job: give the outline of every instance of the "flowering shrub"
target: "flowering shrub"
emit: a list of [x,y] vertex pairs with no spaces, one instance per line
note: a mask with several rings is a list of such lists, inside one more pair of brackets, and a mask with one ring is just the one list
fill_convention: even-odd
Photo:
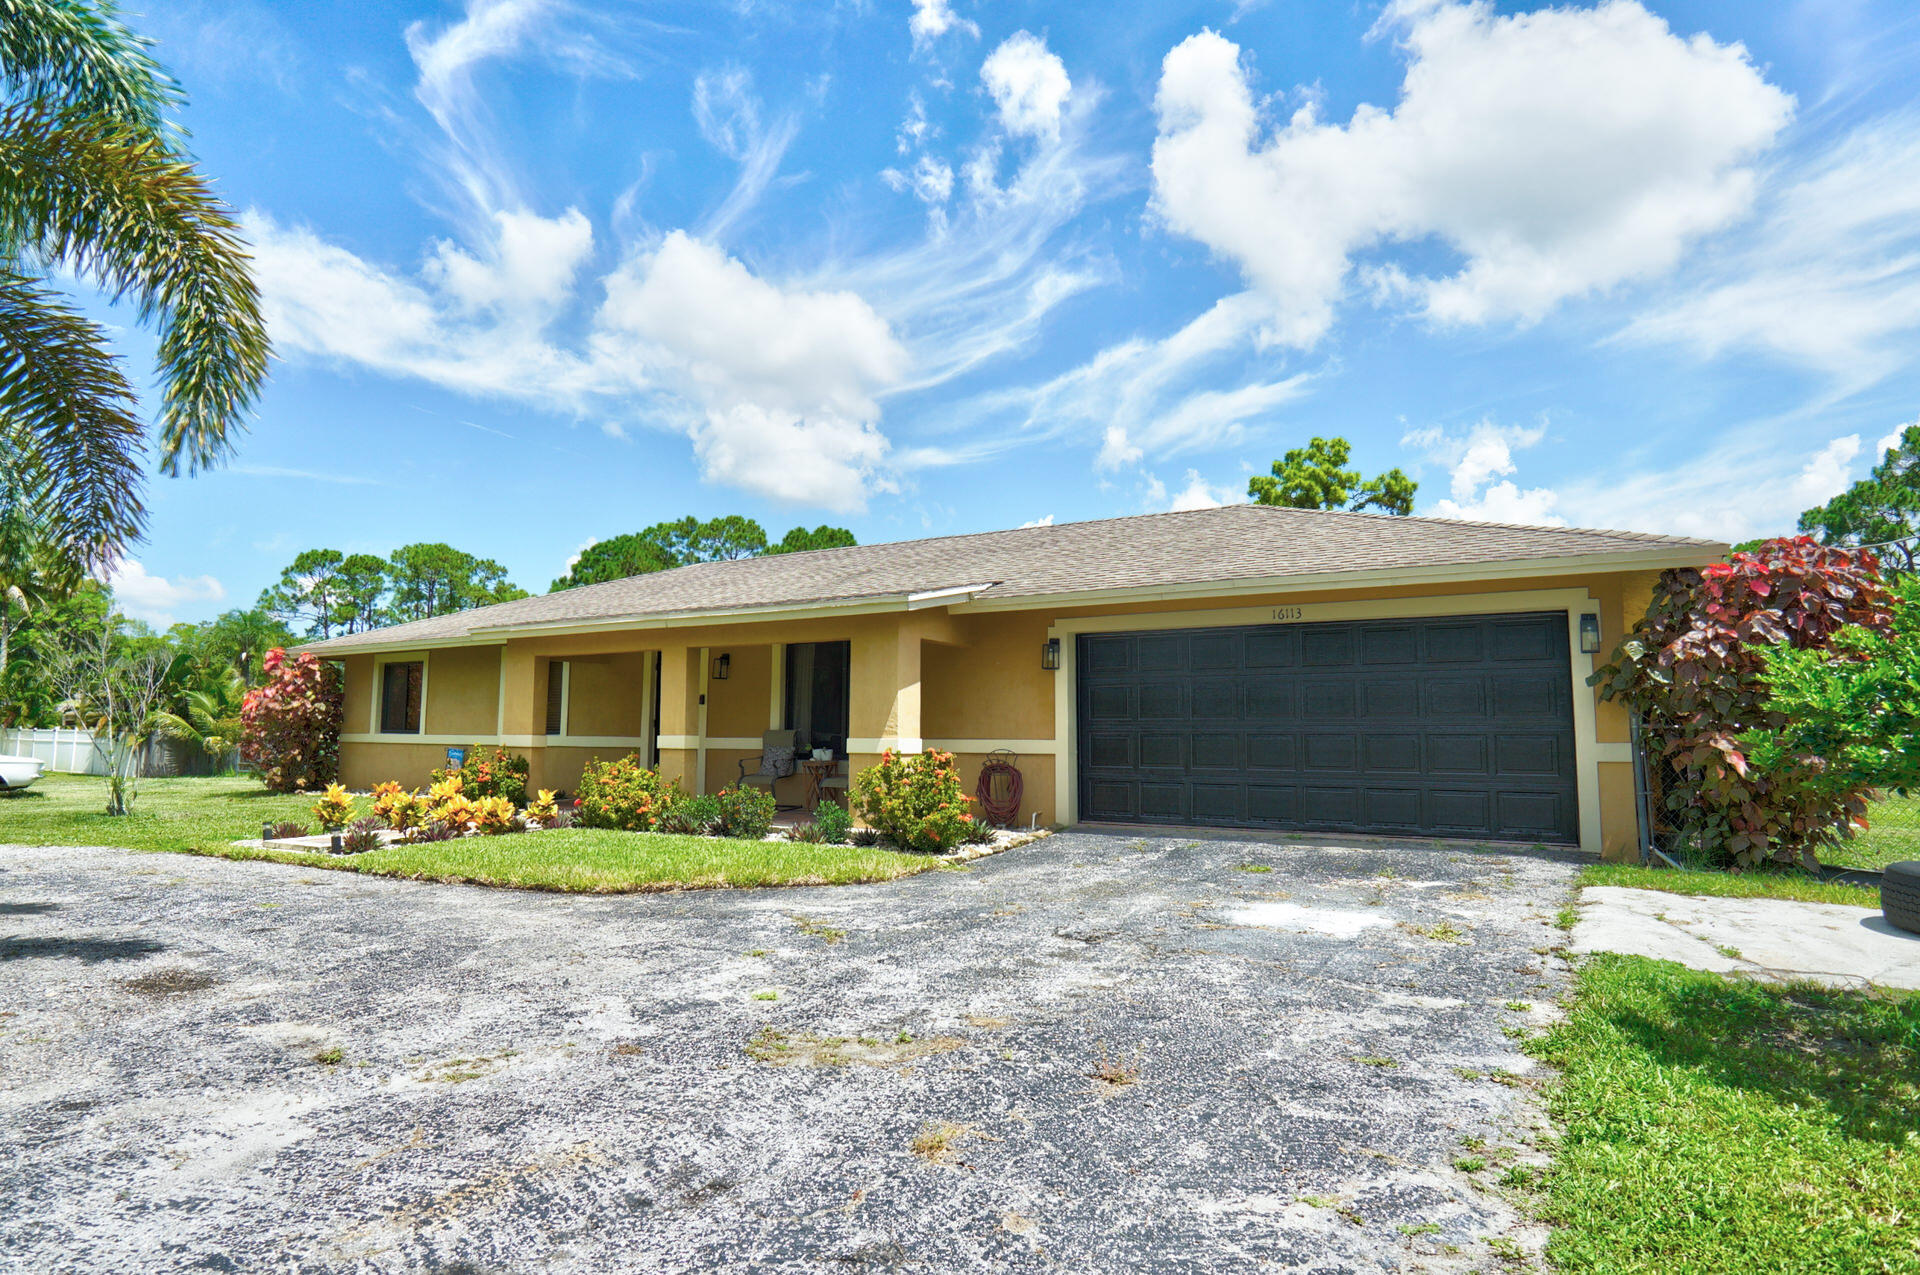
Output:
[[339,734],[343,708],[341,678],[337,666],[305,653],[290,658],[281,648],[273,648],[264,658],[265,682],[245,695],[242,711],[241,759],[256,771],[269,789],[280,792],[311,790],[333,781],[338,774]]
[[428,803],[418,792],[405,790],[397,783],[388,781],[374,787],[373,794],[372,812],[387,828],[404,833],[416,828],[426,822],[428,817]]
[[963,793],[953,754],[934,750],[921,753],[897,753],[888,749],[879,764],[859,774],[852,790],[853,808],[873,827],[902,849],[938,853],[947,851],[965,840],[972,819],[967,808],[971,799]]
[[436,783],[456,775],[462,782],[462,791],[471,798],[503,797],[516,806],[525,802],[529,764],[528,758],[494,746],[477,746],[468,750],[460,767],[436,769],[431,772],[431,780]]
[[642,766],[634,755],[604,763],[596,758],[584,769],[578,788],[577,819],[583,826],[635,831],[652,831],[661,813],[679,799],[677,784]]
[[354,800],[339,783],[329,783],[321,799],[310,808],[313,815],[324,830],[331,831],[343,828],[354,818]]
[[1835,790],[1822,779],[1827,763],[1816,755],[1773,750],[1762,767],[1750,764],[1747,748],[1752,732],[1778,732],[1787,722],[1769,696],[1766,675],[1769,650],[1827,650],[1849,628],[1883,632],[1889,624],[1889,598],[1870,550],[1824,547],[1805,536],[1764,542],[1754,553],[1734,553],[1728,563],[1663,572],[1648,612],[1593,680],[1603,698],[1621,700],[1640,717],[1679,778],[1669,786],[1667,805],[1684,832],[1709,854],[1743,865],[1806,858],[1864,811],[1863,793],[1857,789]]
[[752,840],[763,839],[771,829],[776,810],[776,801],[770,792],[744,785],[736,785],[715,795],[719,813],[715,831],[720,836]]
[[534,824],[544,827],[554,827],[559,815],[556,793],[552,790],[540,789],[537,793],[536,798],[525,806],[525,814],[528,820]]

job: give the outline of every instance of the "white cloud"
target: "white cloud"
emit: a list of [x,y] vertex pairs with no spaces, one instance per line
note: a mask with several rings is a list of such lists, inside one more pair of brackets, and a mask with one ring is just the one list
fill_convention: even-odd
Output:
[[1777,355],[1844,377],[1857,389],[1911,362],[1920,322],[1920,113],[1908,112],[1869,122],[1811,162],[1777,171],[1761,200],[1761,214],[1753,228],[1703,259],[1621,334],[1627,340],[1681,342],[1710,357],[1741,348]]
[[140,561],[122,558],[110,571],[106,581],[118,606],[125,614],[163,629],[173,624],[176,612],[183,608],[220,602],[227,593],[221,583],[212,576],[183,577],[173,580],[149,574]]
[[1453,434],[1436,427],[1408,431],[1401,444],[1421,448],[1432,459],[1449,467],[1450,495],[1420,512],[1439,518],[1549,526],[1565,525],[1565,518],[1554,512],[1560,496],[1549,488],[1522,489],[1507,476],[1517,473],[1511,453],[1536,446],[1545,436],[1544,427],[1503,426],[1486,419],[1463,434]]
[[1791,490],[1796,510],[1822,505],[1851,486],[1850,475],[1854,461],[1860,454],[1862,444],[1859,435],[1849,434],[1832,440],[1810,458],[1795,480]]
[[1187,487],[1174,495],[1168,507],[1169,512],[1176,512],[1214,508],[1231,503],[1238,503],[1243,499],[1238,492],[1226,487],[1213,487],[1205,481],[1197,470],[1188,469],[1186,473]]
[[1055,522],[1055,515],[1050,513],[1041,517],[1024,522],[1020,525],[1022,529],[1053,526]]
[[1877,466],[1883,463],[1887,452],[1898,448],[1902,443],[1905,430],[1920,425],[1920,419],[1897,427],[1878,441],[1873,452],[1869,458],[1871,466]]
[[1002,125],[1009,134],[1042,137],[1057,136],[1065,107],[1072,86],[1061,58],[1049,51],[1043,39],[1023,30],[1008,38],[990,54],[981,67],[981,78],[996,104]]
[[909,21],[909,28],[915,50],[923,49],[951,30],[959,30],[978,38],[980,28],[971,21],[959,17],[952,11],[949,0],[913,0],[913,13]]
[[1596,7],[1501,16],[1488,4],[1395,4],[1382,21],[1400,32],[1409,60],[1399,101],[1391,111],[1363,104],[1346,124],[1321,122],[1311,99],[1269,137],[1235,44],[1210,31],[1188,38],[1166,56],[1156,103],[1160,132],[1153,149],[1154,206],[1167,225],[1234,262],[1279,308],[1278,335],[1292,345],[1310,346],[1328,331],[1358,252],[1434,238],[1463,260],[1455,274],[1413,277],[1392,263],[1368,271],[1376,296],[1405,296],[1436,322],[1535,321],[1561,300],[1671,271],[1690,242],[1739,218],[1749,208],[1756,179],[1748,161],[1769,146],[1792,113],[1792,98],[1765,82],[1740,45],[1679,36],[1633,0],[1611,0]]
[[781,289],[710,245],[676,230],[655,251],[626,265],[607,281],[607,300],[596,320],[599,363],[608,367],[635,356],[650,376],[666,380],[701,410],[690,432],[708,477],[774,498],[846,511],[864,507],[868,489],[883,482],[878,471],[889,445],[877,428],[880,412],[876,396],[906,376],[910,358],[886,321],[853,292]]
[[944,162],[928,155],[921,155],[910,173],[891,168],[882,171],[882,178],[892,189],[902,192],[911,190],[916,197],[930,206],[942,205],[950,199],[954,185],[954,176],[951,168]]
[[982,399],[981,407],[988,416],[1011,416],[1020,437],[1047,438],[1078,432],[1100,441],[1095,468],[1109,471],[1141,462],[1234,445],[1248,437],[1250,430],[1272,419],[1278,408],[1303,396],[1313,379],[1308,373],[1267,380],[1264,366],[1256,366],[1240,381],[1231,365],[1260,349],[1273,310],[1256,294],[1242,293],[1224,298],[1174,333],[1161,339],[1134,338],[1103,349],[1088,361],[1047,382]]

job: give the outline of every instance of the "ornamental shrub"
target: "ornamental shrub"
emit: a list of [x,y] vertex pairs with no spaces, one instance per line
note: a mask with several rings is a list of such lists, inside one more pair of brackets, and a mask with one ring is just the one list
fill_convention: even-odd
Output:
[[354,819],[354,800],[342,785],[330,782],[321,798],[310,809],[324,831],[335,831],[343,828]]
[[887,750],[879,764],[861,773],[855,780],[852,797],[854,807],[866,822],[902,849],[935,853],[946,852],[964,841],[972,821],[967,807],[972,799],[964,794],[953,754],[936,750],[902,754]]
[[516,807],[525,803],[529,765],[528,758],[497,747],[483,745],[469,749],[461,766],[433,770],[430,777],[435,783],[457,775],[462,783],[462,791],[470,798],[503,797]]
[[716,794],[719,816],[716,832],[721,836],[752,840],[762,840],[772,828],[777,803],[771,793],[757,788],[737,784]]
[[634,755],[617,760],[604,762],[596,758],[586,766],[579,783],[576,807],[577,821],[584,826],[632,831],[649,831],[654,829],[660,815],[680,798],[677,784],[644,767]]
[[684,795],[659,816],[656,822],[656,831],[685,835],[713,835],[722,822],[722,807],[717,796],[710,794]]
[[274,648],[264,657],[264,684],[248,692],[243,700],[241,760],[256,771],[268,788],[279,793],[319,789],[337,777],[343,700],[339,668],[308,653],[289,657],[283,649]]
[[475,832],[484,835],[499,835],[523,831],[525,826],[511,801],[501,795],[477,798],[472,801],[470,819]]
[[1770,769],[1803,755],[1820,760],[1814,784],[1834,794],[1864,789],[1887,789],[1903,794],[1920,791],[1920,577],[1905,576],[1896,584],[1891,624],[1886,631],[1861,626],[1841,630],[1828,650],[1798,650],[1786,645],[1763,650],[1770,705],[1785,719],[1778,729],[1755,732],[1746,738],[1749,761]]
[[1787,718],[1770,700],[1766,678],[1768,650],[1826,651],[1849,629],[1886,630],[1889,598],[1870,550],[1823,547],[1805,536],[1768,541],[1703,570],[1677,569],[1662,573],[1647,613],[1590,682],[1641,716],[1652,740],[1677,777],[1668,786],[1667,807],[1684,835],[1710,856],[1748,867],[1770,861],[1813,860],[1816,847],[1829,843],[1865,810],[1864,793],[1857,787],[1835,789],[1823,780],[1824,759],[1810,753],[1773,749],[1759,766],[1750,763],[1747,749],[1754,732],[1778,732]]
[[527,803],[525,810],[526,818],[534,825],[549,828],[556,826],[559,813],[556,793],[552,790],[540,789],[533,801]]
[[820,829],[825,841],[834,844],[843,844],[848,841],[851,830],[852,818],[846,809],[830,801],[822,801],[815,812],[814,823]]
[[397,782],[388,781],[375,786],[373,793],[372,812],[387,828],[404,833],[421,826],[429,818],[429,803],[420,793],[403,789]]

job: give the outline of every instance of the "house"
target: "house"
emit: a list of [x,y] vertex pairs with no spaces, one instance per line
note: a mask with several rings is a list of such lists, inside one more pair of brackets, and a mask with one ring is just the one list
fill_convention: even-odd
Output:
[[1598,700],[1585,680],[1646,606],[1658,571],[1722,558],[1726,545],[1676,537],[1239,505],[693,565],[317,642],[304,648],[345,665],[342,780],[361,789],[386,778],[419,785],[452,747],[492,742],[527,754],[536,786],[571,789],[588,759],[637,753],[691,790],[713,791],[733,780],[769,728],[793,728],[861,771],[887,749],[955,751],[968,785],[989,752],[1011,749],[1025,781],[1021,822],[1101,821],[1570,843],[1612,856],[1628,854],[1637,833],[1627,716]]

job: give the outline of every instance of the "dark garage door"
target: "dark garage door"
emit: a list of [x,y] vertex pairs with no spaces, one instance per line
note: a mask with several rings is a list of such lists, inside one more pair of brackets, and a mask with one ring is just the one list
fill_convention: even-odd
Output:
[[1328,623],[1083,635],[1077,645],[1079,817],[1096,820],[1560,841],[1578,840],[1567,616],[1548,614]]

